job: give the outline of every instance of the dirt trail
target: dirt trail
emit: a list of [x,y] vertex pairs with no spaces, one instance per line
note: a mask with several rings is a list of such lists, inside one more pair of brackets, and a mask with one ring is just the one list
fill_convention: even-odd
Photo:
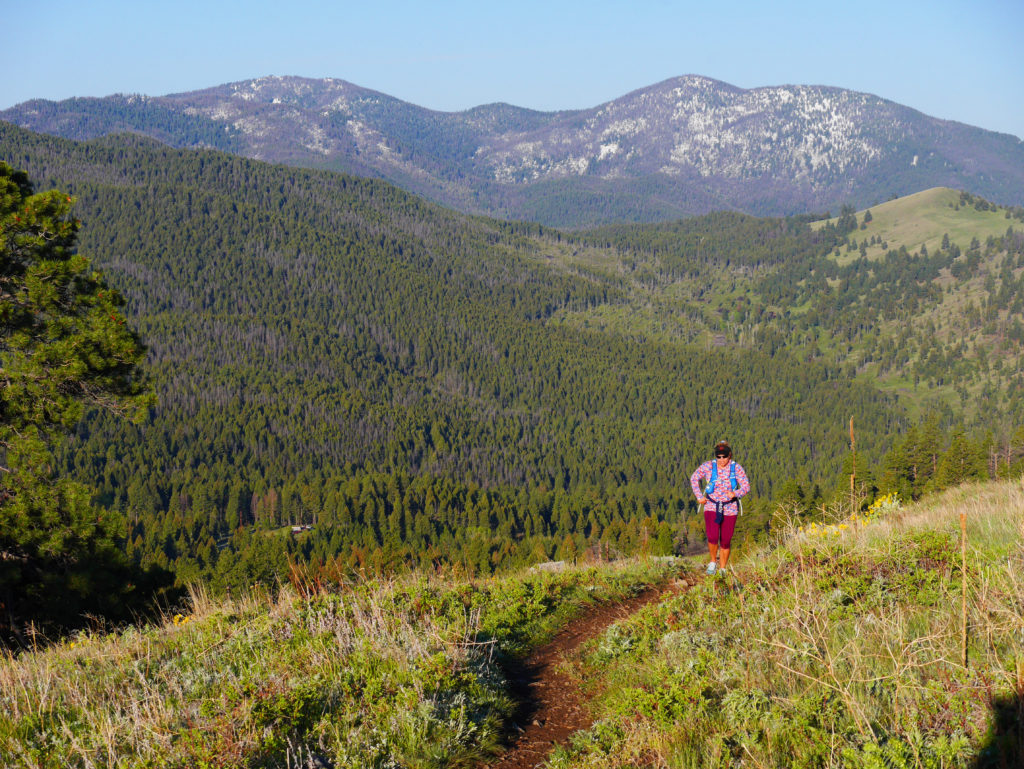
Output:
[[584,697],[568,675],[557,670],[560,661],[586,641],[597,636],[613,623],[629,616],[648,604],[686,589],[695,582],[684,578],[675,580],[667,585],[653,587],[627,601],[605,605],[571,623],[550,642],[536,650],[526,661],[507,671],[514,694],[522,704],[514,720],[517,733],[506,752],[486,765],[484,769],[525,769],[539,766],[545,762],[556,745],[563,744],[574,732],[591,727],[592,719],[585,705]]

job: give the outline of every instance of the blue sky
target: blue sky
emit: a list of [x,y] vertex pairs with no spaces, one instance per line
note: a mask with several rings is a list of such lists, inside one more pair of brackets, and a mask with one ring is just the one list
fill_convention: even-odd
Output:
[[565,1],[503,3],[388,0],[318,2],[204,1],[49,0],[45,3],[0,0],[7,76],[0,80],[0,109],[30,99],[134,93],[163,95],[271,74],[341,78],[432,109],[458,110],[497,100],[541,110],[590,107],[673,76],[697,73],[746,88],[784,84],[822,84],[869,92],[933,115],[1024,137],[1024,3],[1020,0],[862,0],[853,3],[777,2]]

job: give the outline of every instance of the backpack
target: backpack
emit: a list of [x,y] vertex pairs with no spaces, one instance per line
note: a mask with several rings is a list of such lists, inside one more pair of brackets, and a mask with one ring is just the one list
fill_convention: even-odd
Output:
[[[705,488],[705,496],[707,499],[707,494],[715,490],[718,477],[718,465],[717,461],[712,461],[711,477]],[[724,507],[727,502],[717,502],[708,498],[708,501],[715,505],[716,511],[716,523],[720,525],[723,521],[724,515]],[[730,459],[730,486],[734,491],[739,489],[739,483],[736,476],[736,462]],[[736,497],[738,515],[742,513],[742,503],[740,499]]]

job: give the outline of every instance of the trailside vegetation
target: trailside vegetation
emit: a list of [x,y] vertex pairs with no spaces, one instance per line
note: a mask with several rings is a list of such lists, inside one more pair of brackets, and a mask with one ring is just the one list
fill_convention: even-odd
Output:
[[505,740],[516,706],[509,691],[503,665],[550,637],[558,627],[599,603],[622,600],[666,579],[673,564],[633,562],[553,572],[526,572],[474,582],[419,577],[282,591],[273,598],[260,591],[214,601],[200,590],[182,611],[167,615],[162,622],[105,634],[83,631],[48,649],[0,658],[0,753],[7,768],[58,769],[93,766],[97,757],[121,767],[234,767],[315,765],[345,767],[468,767],[496,754]]
[[[558,752],[549,765],[561,769],[647,765],[678,767],[841,767],[863,769],[890,767],[1018,767],[1024,762],[1021,709],[1024,698],[1024,587],[1020,578],[1024,546],[1024,499],[1018,482],[968,484],[909,506],[887,499],[864,514],[844,515],[826,525],[789,528],[773,552],[761,551],[734,571],[740,580],[713,579],[615,625],[588,646],[574,666],[594,697],[595,725]],[[962,552],[960,514],[966,515],[966,546]]]

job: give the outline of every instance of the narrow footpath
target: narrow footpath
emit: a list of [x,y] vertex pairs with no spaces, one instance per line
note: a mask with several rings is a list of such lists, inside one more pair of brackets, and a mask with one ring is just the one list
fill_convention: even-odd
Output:
[[507,672],[513,692],[522,705],[514,720],[516,734],[505,753],[486,765],[483,769],[530,769],[543,765],[557,745],[564,744],[573,733],[591,727],[592,720],[582,693],[569,676],[558,670],[559,663],[586,641],[597,636],[614,623],[626,618],[647,605],[687,589],[695,583],[692,578],[679,578],[666,585],[652,587],[631,599],[598,607],[593,612],[572,622],[549,643],[539,648],[526,660]]

